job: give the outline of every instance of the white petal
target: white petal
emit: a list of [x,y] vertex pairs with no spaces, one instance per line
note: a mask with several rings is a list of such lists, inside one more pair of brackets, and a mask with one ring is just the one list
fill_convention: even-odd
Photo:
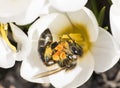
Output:
[[52,6],[57,9],[61,11],[75,11],[80,9],[86,4],[88,0],[49,0]]
[[92,51],[91,49],[94,58],[95,60],[95,71],[98,72],[102,72],[106,71],[112,67],[114,66],[112,65],[115,65],[119,59],[118,47],[115,42],[113,38],[108,32],[101,28],[100,29],[100,30],[98,38],[96,42],[94,43],[93,44]]
[[27,10],[23,19],[18,20],[20,21],[15,22],[20,25],[28,24],[32,22],[38,17],[41,15],[39,14],[44,14],[40,12],[44,10],[41,10],[44,8],[42,8],[45,3],[45,0],[32,0]]
[[19,28],[15,25],[11,23],[10,24],[13,34],[13,36],[15,40],[18,44],[19,45],[19,49],[17,53],[17,58],[15,59],[19,60],[23,60],[24,59],[26,55],[29,50],[29,46],[30,47],[27,43],[30,43],[27,41],[29,41],[25,33]]
[[24,12],[24,10],[26,10],[31,0],[15,0],[17,1],[11,0],[0,0],[0,9],[1,7],[0,13],[0,17],[9,17],[14,15],[19,14],[22,12]]
[[50,3],[47,3],[43,8],[42,12],[40,12],[44,14],[40,14],[40,17],[47,14],[58,12],[60,13],[61,12],[55,9],[55,8],[50,5]]
[[0,17],[0,22],[5,23],[12,22],[16,22],[24,18],[25,14],[25,12],[22,12],[22,13],[8,17]]
[[70,32],[69,30],[70,33],[72,27],[69,21],[66,16],[62,14],[54,13],[55,14],[50,14],[46,16],[44,16],[37,20],[30,28],[28,34],[29,38],[33,40],[38,40],[41,34],[45,29],[49,28],[51,31],[53,35],[57,35],[58,34],[63,30],[64,30],[64,29],[69,27],[70,28]]
[[55,86],[57,88],[74,88],[78,87],[87,81],[90,77],[93,72],[94,68],[94,62],[93,58],[90,53],[87,53],[83,58],[79,58],[82,60],[80,60],[79,65],[76,66],[73,70],[66,72],[64,70],[55,74],[54,74],[50,76],[49,75],[50,81],[54,87]]
[[89,9],[85,8],[81,9],[80,11],[68,13],[68,17],[69,17],[71,21],[74,25],[79,24],[84,25],[82,26],[86,27],[87,31],[88,32],[90,37],[90,41],[93,41],[91,42],[96,41],[98,34],[98,24],[96,19],[94,15]]
[[12,67],[15,63],[15,53],[13,52],[12,51],[6,43],[1,37],[0,40],[0,67],[4,68],[8,68]]
[[1,1],[0,8],[3,10],[0,10],[0,22],[4,23],[11,22],[16,22],[18,24],[23,25],[28,24],[32,22],[39,16],[41,12],[43,12],[42,8],[45,3],[45,0],[27,0],[23,1],[25,0],[22,0],[18,1],[20,0],[15,1],[9,0],[10,1],[6,0],[1,0],[0,3]]
[[119,27],[120,23],[119,21],[120,19],[120,6],[116,5],[112,5],[110,9],[110,22],[112,33],[114,37],[120,46],[120,25]]
[[40,73],[47,71],[47,69],[41,60],[39,55],[38,52],[37,47],[38,49],[38,41],[33,41],[28,43],[31,45],[30,50],[30,52],[27,56],[25,60],[23,60],[20,71],[21,76],[26,80],[31,81],[29,82],[43,83],[48,83],[49,81],[48,77],[42,78],[34,78],[34,76]]
[[120,3],[120,0],[110,0],[114,3],[112,4],[116,4]]

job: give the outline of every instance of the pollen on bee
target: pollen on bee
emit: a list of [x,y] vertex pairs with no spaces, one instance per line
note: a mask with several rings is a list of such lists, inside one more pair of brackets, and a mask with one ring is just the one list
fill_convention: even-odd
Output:
[[68,42],[65,42],[61,43],[64,48],[68,48],[69,45]]
[[66,55],[65,52],[61,52],[60,55],[60,59],[62,60],[66,59]]
[[45,54],[48,55],[52,55],[52,50],[49,46],[48,48],[47,46]]
[[58,51],[62,51],[64,49],[63,45],[59,44],[55,49]]
[[57,51],[56,53],[52,55],[53,60],[58,61],[66,59],[66,57],[67,57],[65,52],[61,51]]
[[59,61],[61,59],[59,58],[60,52],[59,51],[57,52],[56,53],[52,55],[53,60],[55,61]]

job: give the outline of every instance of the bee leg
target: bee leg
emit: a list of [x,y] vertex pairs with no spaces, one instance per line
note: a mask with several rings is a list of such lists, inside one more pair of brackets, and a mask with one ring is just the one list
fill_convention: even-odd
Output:
[[68,54],[67,57],[70,58],[68,59],[72,61],[77,60],[77,56],[76,55]]
[[49,66],[54,65],[56,63],[52,60],[49,60],[46,65]]
[[50,66],[54,64],[55,64],[55,60],[54,62],[51,57],[46,56],[45,59],[45,65]]
[[77,63],[76,62],[71,62],[73,63],[69,64],[69,67],[68,65],[66,70],[71,70],[75,68]]
[[64,63],[65,65],[66,71],[69,70],[71,70],[76,67],[76,61],[70,60],[68,57],[65,61],[64,59]]
[[58,65],[61,67],[65,67],[65,63],[64,65],[63,61],[58,61]]
[[59,63],[57,64],[61,67],[69,68],[68,67],[70,66],[70,63],[68,59],[66,59],[62,61],[57,62]]

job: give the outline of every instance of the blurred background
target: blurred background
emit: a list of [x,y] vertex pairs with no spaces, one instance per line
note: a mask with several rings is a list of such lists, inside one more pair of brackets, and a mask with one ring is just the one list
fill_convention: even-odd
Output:
[[[39,84],[31,83],[21,78],[19,72],[20,74],[19,70],[20,71],[21,62],[16,62],[15,66],[9,69],[6,69],[0,68],[0,88],[55,88],[50,84],[45,84],[43,85]],[[120,88],[120,60],[113,68],[108,71],[104,73],[98,74],[94,72],[90,79],[83,85],[77,88]],[[109,11],[111,3],[110,0],[89,0],[89,1],[86,6],[89,8],[96,14],[96,13],[93,7],[93,3],[95,5],[95,9],[97,9],[98,13],[102,8],[104,11],[104,13],[102,22],[98,22],[100,26],[101,26],[111,33],[110,29],[109,18]],[[23,29],[27,29],[29,27],[26,27]],[[90,1],[95,1],[94,3]],[[104,7],[106,8],[103,8]]]

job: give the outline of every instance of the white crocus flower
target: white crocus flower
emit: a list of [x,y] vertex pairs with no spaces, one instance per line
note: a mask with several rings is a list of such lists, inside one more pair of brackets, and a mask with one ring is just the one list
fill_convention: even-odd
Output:
[[16,56],[15,51],[16,53],[16,48],[10,43],[7,37],[7,27],[8,29],[7,24],[4,24],[0,23],[0,67],[4,68],[8,68],[12,67],[15,63],[15,58]]
[[[26,43],[29,48],[29,45],[27,43],[28,43],[28,39],[26,35],[24,34],[20,34],[22,33],[24,33],[18,30],[15,30],[19,32],[19,33],[16,38],[16,35],[13,30],[14,39],[19,42],[19,49],[18,47],[16,51],[16,47],[13,45],[12,45],[7,36],[8,36],[8,24],[4,24],[0,23],[0,67],[3,68],[9,68],[13,66],[14,66],[15,62],[15,61],[19,61],[23,60],[23,57],[27,56],[23,54],[25,54],[26,50],[28,50],[27,53],[29,50],[30,49],[25,49],[26,48],[27,48],[25,44],[23,46],[22,44],[26,42]],[[24,48],[24,52],[23,49],[23,47]],[[23,40],[20,40],[21,39]]]
[[0,22],[4,23],[11,22],[16,22],[16,23],[21,25],[28,24],[34,21],[40,14],[43,8],[44,3],[45,5],[45,0],[0,0]]
[[111,5],[110,12],[110,22],[112,33],[119,45],[120,45],[120,25],[119,27],[120,23],[119,20],[120,22],[120,9],[119,11],[120,7],[120,0],[112,0],[113,4]]
[[[113,38],[108,32],[101,28],[99,28],[96,20],[94,15],[93,14],[89,9],[85,8],[73,13],[65,13],[67,14],[55,13],[49,14],[38,19],[30,28],[28,32],[28,38],[30,47],[27,48],[30,49],[29,53],[25,52],[24,52],[26,56],[25,57],[22,63],[20,71],[21,76],[25,79],[31,82],[42,83],[51,83],[54,87],[59,88],[74,88],[79,86],[86,82],[90,77],[94,71],[98,72],[102,72],[106,71],[112,67],[119,60],[118,55],[118,50]],[[61,67],[57,63],[51,66],[47,66],[42,60],[47,59],[45,58],[40,58],[40,56],[38,50],[38,42],[45,40],[40,38],[42,35],[45,36],[50,36],[50,34],[48,35],[43,32],[47,29],[49,29],[51,33],[53,38],[53,42],[58,41],[59,41],[60,37],[63,38],[63,37],[69,39],[74,40],[75,43],[79,44],[80,47],[82,47],[82,51],[81,56],[77,55],[76,66],[72,69],[68,71],[64,69],[54,74],[50,75],[47,76],[45,72],[50,73],[49,71],[56,69],[56,67],[58,71]],[[20,29],[14,25],[12,23],[11,25],[12,31],[17,35],[20,33],[16,30],[20,30]],[[23,41],[23,45],[26,45],[26,41],[25,44]],[[74,55],[73,58],[76,58],[76,55]],[[49,37],[45,38],[49,40]],[[54,59],[53,57],[52,60]]]

